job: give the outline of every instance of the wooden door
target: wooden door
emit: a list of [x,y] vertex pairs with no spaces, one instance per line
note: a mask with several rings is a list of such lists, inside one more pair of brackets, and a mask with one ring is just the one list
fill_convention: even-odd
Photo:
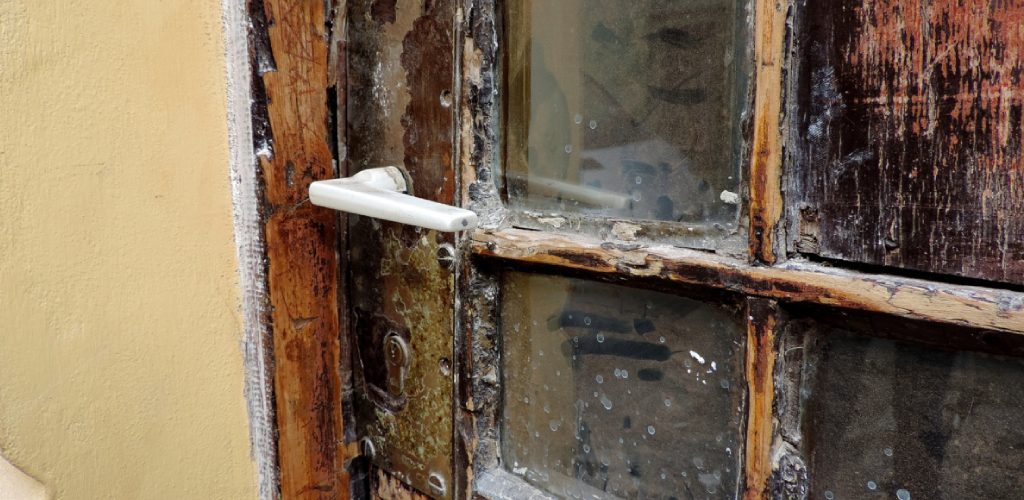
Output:
[[[267,219],[267,242],[316,235],[285,254],[269,253],[275,315],[296,307],[287,282],[339,310],[334,337],[321,315],[295,310],[274,323],[283,493],[288,499],[329,494],[379,498],[746,498],[985,498],[1012,495],[1020,485],[1024,299],[1019,273],[1021,236],[1011,214],[1020,212],[1020,16],[1024,7],[1012,2],[977,3],[969,8],[867,0],[841,8],[772,1],[521,1],[370,0],[332,5],[333,16],[284,23],[291,10],[279,8],[265,20],[271,26],[296,26],[284,46],[301,39],[332,54],[295,49],[294,61],[324,61],[309,106],[328,110],[299,136],[315,143],[328,136],[325,158],[284,155],[272,106],[289,102],[265,76],[276,159],[265,164],[268,194],[279,189],[296,199]],[[331,157],[340,176],[391,164],[407,170],[414,195],[475,210],[482,224],[470,233],[443,234],[357,216],[332,217],[302,204],[301,187],[327,175]],[[295,478],[330,477],[328,489]],[[341,258],[333,265],[334,226]],[[296,100],[307,82],[295,75]],[[316,66],[288,74],[316,75]]]

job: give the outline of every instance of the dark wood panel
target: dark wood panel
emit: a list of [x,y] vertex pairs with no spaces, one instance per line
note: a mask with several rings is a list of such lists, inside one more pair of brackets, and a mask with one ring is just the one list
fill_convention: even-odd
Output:
[[1024,90],[1022,83],[1024,44],[1024,2],[1017,0],[845,0],[805,4],[798,40],[800,58],[794,133],[801,141],[787,191],[791,250],[840,259],[1024,284],[1024,163],[1022,157]]
[[339,326],[338,318],[336,228],[334,211],[312,206],[307,200],[308,185],[315,180],[334,178],[330,143],[327,68],[327,30],[322,0],[254,0],[249,5],[253,22],[255,139],[265,188],[265,226],[270,303],[273,332],[275,392],[277,415],[281,499],[347,499],[349,495],[347,474],[341,467],[347,453],[341,445],[342,427]]

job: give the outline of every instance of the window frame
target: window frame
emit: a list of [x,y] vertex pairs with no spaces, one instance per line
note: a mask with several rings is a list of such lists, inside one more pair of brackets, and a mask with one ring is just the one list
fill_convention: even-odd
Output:
[[752,0],[752,125],[749,135],[749,171],[744,173],[748,215],[748,255],[738,258],[644,241],[608,240],[564,230],[537,231],[535,227],[512,227],[515,219],[505,206],[493,178],[503,158],[502,73],[506,61],[501,42],[502,3],[489,0],[475,4],[465,23],[465,45],[459,48],[462,81],[460,152],[462,159],[462,205],[481,213],[481,227],[460,242],[464,258],[459,284],[462,307],[457,313],[457,353],[459,372],[456,425],[456,470],[467,473],[465,496],[498,500],[553,497],[503,469],[500,461],[501,395],[500,377],[499,270],[503,266],[539,266],[598,279],[629,279],[635,285],[645,287],[686,286],[738,293],[746,297],[748,324],[746,363],[748,398],[742,499],[765,498],[770,484],[775,388],[773,375],[778,354],[776,334],[786,318],[785,304],[815,304],[835,310],[855,309],[915,320],[1024,334],[1024,294],[1015,286],[992,282],[966,282],[953,276],[916,275],[895,269],[876,270],[786,259],[782,173],[788,121],[785,99],[789,92],[787,77],[794,58],[789,54],[793,9],[789,1]]

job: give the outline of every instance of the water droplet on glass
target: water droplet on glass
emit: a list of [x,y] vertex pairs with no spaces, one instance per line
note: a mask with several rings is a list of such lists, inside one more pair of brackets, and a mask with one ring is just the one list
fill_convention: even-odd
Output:
[[600,401],[606,410],[611,410],[612,406],[612,401],[604,395],[602,395]]
[[688,368],[692,366],[692,361],[689,359],[685,359],[684,362],[684,366]]
[[593,394],[594,397],[598,397],[599,395],[599,393],[595,391]]
[[514,326],[514,330],[517,332],[519,332],[520,328],[519,324],[515,324]]
[[642,182],[642,177],[638,175],[635,179],[635,183],[638,185],[640,185]]
[[528,397],[525,397],[523,401],[524,403],[528,404],[530,401]]
[[596,336],[596,338],[597,342],[602,343],[603,343],[605,339],[603,334],[599,333]]
[[579,124],[582,122],[583,118],[581,115],[577,114],[574,118],[574,123]]
[[666,399],[665,398],[664,403],[666,407],[670,407],[671,405],[671,401],[670,399]]
[[566,153],[571,153],[572,151],[572,146],[571,144],[567,144],[564,149]]
[[636,192],[633,196],[633,201],[637,202],[641,201],[642,197],[641,193],[640,192]]
[[618,378],[622,377],[621,376],[621,370],[617,368],[614,371],[614,375]]
[[626,370],[622,370],[621,372],[622,378],[627,379],[628,379],[628,371]]
[[654,426],[648,426],[647,428],[647,432],[651,435],[653,435],[655,434],[655,430]]
[[560,371],[556,371],[556,376],[560,376]]
[[589,326],[592,322],[591,318],[588,316],[584,318],[584,324]]
[[877,489],[877,484],[873,481],[868,481],[867,484],[867,488],[872,491]]
[[700,457],[695,457],[693,460],[693,464],[698,468],[703,468],[703,461]]
[[534,431],[536,432],[534,433],[535,437],[539,438],[539,432]]
[[538,325],[538,321],[534,321],[532,322],[533,326],[537,326]]
[[883,452],[886,456],[891,457],[893,456],[893,450],[890,448],[884,448]]
[[602,384],[604,379],[603,378],[601,375],[597,375],[596,378],[596,380],[598,384]]
[[546,413],[550,413],[550,408],[548,404],[546,403],[543,409],[544,412]]
[[833,492],[831,491],[825,491],[824,493],[824,497],[828,500],[833,500],[834,498],[835,497]]
[[618,441],[619,441],[620,445],[622,443],[624,443],[624,439],[620,437]]
[[583,451],[586,453],[589,453],[590,451],[590,446],[585,444],[583,447]]
[[589,122],[589,126],[592,130],[597,128],[597,122],[592,120],[592,121]]
[[728,380],[722,380],[721,383],[721,387],[725,389],[727,389],[731,386],[730,385]]
[[910,500],[911,496],[909,491],[905,489],[898,489],[896,493],[897,499],[900,500]]
[[660,475],[661,479],[666,479],[666,474],[662,473]]
[[544,351],[542,350],[539,351],[539,356],[543,356],[544,355]]
[[718,442],[721,442],[723,438],[722,434],[718,434],[716,437],[716,441]]
[[659,341],[660,343],[664,343],[666,339],[664,338],[666,337],[659,337]]

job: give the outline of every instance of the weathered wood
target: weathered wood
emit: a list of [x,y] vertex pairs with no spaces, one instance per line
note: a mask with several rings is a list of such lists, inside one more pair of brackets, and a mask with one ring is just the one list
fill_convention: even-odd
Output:
[[525,230],[507,230],[499,232],[476,231],[473,235],[473,251],[478,254],[525,262],[554,265],[596,272],[715,287],[786,302],[802,302],[880,312],[903,317],[1024,333],[1024,293],[970,286],[959,286],[886,275],[872,275],[799,262],[769,268],[748,265],[718,258],[707,253],[665,246],[641,247]]
[[778,311],[774,300],[750,296],[747,300],[747,320],[746,375],[748,388],[747,429],[745,448],[745,490],[743,496],[744,500],[758,500],[766,498],[769,488],[769,480],[772,474],[771,451],[773,436],[773,413],[775,389],[774,381],[775,345],[776,328]]
[[782,75],[789,4],[788,0],[758,0],[755,4],[755,30],[754,39],[755,61],[755,83],[753,149],[750,164],[750,245],[751,257],[766,264],[776,263],[779,242],[776,233],[783,207],[781,194],[782,126]]
[[402,482],[381,469],[375,467],[371,467],[369,495],[370,500],[431,500],[427,496],[415,491],[407,486]]
[[318,0],[268,0],[249,4],[252,17],[265,19],[272,57],[258,71],[265,86],[268,133],[263,136],[265,148],[261,160],[265,189],[268,280],[275,353],[275,379],[281,495],[283,499],[348,499],[348,481],[341,467],[345,451],[339,445],[342,434],[339,363],[339,329],[337,303],[337,267],[335,214],[331,211],[310,205],[306,199],[309,182],[334,177],[328,131],[327,78],[327,51],[324,3]]
[[[348,218],[350,266],[349,287],[354,349],[354,398],[359,437],[370,439],[376,450],[372,463],[418,490],[435,498],[453,497],[453,393],[455,297],[455,236],[351,214]],[[393,0],[349,3],[348,30],[347,162],[351,172],[390,165],[407,169],[413,196],[452,205],[456,194],[455,106],[456,1]],[[392,393],[384,340],[394,334],[404,340],[409,353],[403,370],[403,391]]]
[[1024,140],[1024,2],[985,0],[846,0],[808,3],[802,17],[799,80],[794,135],[800,139],[787,191],[792,250],[833,258],[1024,284],[1024,158],[1021,151]]

